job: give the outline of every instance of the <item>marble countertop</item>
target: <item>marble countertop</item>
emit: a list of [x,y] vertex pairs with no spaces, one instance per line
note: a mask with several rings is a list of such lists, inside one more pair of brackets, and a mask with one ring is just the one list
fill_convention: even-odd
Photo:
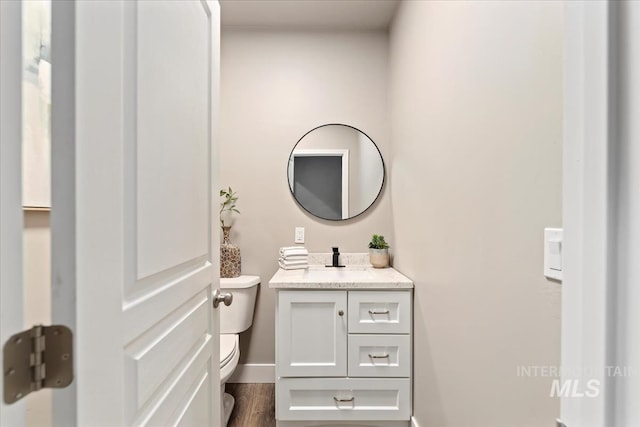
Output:
[[[414,288],[413,281],[393,268],[374,268],[369,264],[362,263],[358,264],[344,263],[348,265],[343,268],[326,267],[320,264],[311,264],[308,269],[292,270],[285,270],[280,267],[269,282],[269,288],[282,289],[399,289],[410,289]],[[316,258],[310,254],[310,262]],[[356,257],[350,258],[345,257],[345,260],[350,259],[356,260]]]

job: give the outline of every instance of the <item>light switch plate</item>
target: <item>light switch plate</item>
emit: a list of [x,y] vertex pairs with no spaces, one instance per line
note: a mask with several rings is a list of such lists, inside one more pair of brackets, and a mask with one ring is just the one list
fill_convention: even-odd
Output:
[[305,241],[305,231],[304,227],[296,227],[295,230],[295,243],[304,243]]
[[563,229],[559,228],[545,228],[544,233],[544,275],[548,278],[559,280],[562,281],[562,261],[563,239]]

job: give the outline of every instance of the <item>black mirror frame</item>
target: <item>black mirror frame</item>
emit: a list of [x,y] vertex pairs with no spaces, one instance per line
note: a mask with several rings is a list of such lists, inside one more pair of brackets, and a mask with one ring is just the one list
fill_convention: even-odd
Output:
[[[386,183],[386,166],[381,152],[378,146],[368,134],[361,130],[351,125],[340,123],[328,123],[317,126],[300,137],[292,149],[287,161],[287,183],[291,196],[295,201],[297,205],[301,207],[307,213],[315,217],[323,220],[336,222],[352,220],[362,215],[370,209],[379,200]],[[301,141],[310,133],[318,129],[327,126],[342,126],[350,128],[359,132],[366,136],[376,149],[379,155],[382,164],[383,172],[383,176],[379,191],[369,206],[357,214],[347,218],[335,219],[322,217],[310,211],[298,201],[293,192],[291,180],[290,182],[288,170],[289,164],[293,152]]]

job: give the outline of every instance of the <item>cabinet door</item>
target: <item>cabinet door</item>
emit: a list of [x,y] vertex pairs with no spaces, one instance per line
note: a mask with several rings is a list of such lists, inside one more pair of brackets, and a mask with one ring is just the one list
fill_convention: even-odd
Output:
[[277,376],[282,377],[338,377],[347,375],[347,291],[278,291],[277,334]]

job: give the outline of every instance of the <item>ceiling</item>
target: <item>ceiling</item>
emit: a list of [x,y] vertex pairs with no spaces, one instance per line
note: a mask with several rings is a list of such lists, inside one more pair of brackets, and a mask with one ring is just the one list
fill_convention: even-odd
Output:
[[222,25],[226,27],[249,27],[291,29],[328,29],[375,30],[388,28],[398,5],[399,0],[221,0],[221,17]]

